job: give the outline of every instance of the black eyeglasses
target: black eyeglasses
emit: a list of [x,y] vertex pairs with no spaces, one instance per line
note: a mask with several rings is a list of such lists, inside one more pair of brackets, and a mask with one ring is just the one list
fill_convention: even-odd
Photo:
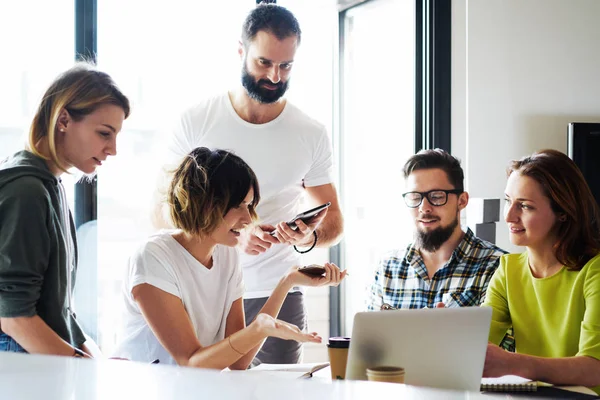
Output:
[[402,194],[404,200],[407,207],[411,208],[415,208],[419,207],[422,203],[424,197],[426,197],[429,202],[432,206],[442,206],[446,204],[448,200],[448,194],[459,194],[463,193],[463,190],[454,189],[452,190],[447,190],[437,189],[426,192],[409,192]]

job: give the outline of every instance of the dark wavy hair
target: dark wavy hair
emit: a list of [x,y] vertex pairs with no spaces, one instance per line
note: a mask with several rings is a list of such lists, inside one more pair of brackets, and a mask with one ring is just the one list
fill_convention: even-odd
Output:
[[246,48],[259,31],[265,31],[273,34],[279,41],[295,35],[299,46],[301,39],[301,31],[298,20],[289,10],[284,7],[274,4],[261,3],[248,14],[243,24],[242,35],[242,42]]
[[580,270],[592,258],[600,253],[600,213],[597,202],[577,165],[567,155],[555,150],[547,149],[535,153],[530,156],[511,161],[507,169],[507,177],[514,172],[531,178],[540,184],[546,197],[550,200],[551,207],[555,214],[566,219],[558,222],[554,228],[557,236],[557,240],[553,247],[557,260],[571,270]]
[[255,209],[260,199],[258,181],[254,172],[241,158],[234,154],[224,150],[212,150],[205,147],[198,147],[190,152],[175,170],[167,194],[167,200],[171,220],[174,226],[187,233],[203,236],[209,235],[218,227],[229,210],[240,205],[244,200],[251,187],[255,193],[250,208],[250,215],[254,221],[257,217]]

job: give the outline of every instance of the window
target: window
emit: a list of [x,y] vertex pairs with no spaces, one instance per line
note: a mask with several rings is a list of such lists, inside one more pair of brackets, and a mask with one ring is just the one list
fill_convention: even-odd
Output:
[[[74,12],[73,1],[59,0],[50,3],[44,0],[33,0],[28,2],[11,2],[10,18],[4,18],[0,26],[0,37],[4,38],[0,43],[0,52],[3,56],[0,78],[2,93],[0,97],[0,108],[2,112],[0,119],[0,160],[24,148],[30,123],[43,94],[51,82],[58,74],[72,65],[74,57],[74,39],[72,23]],[[66,20],[67,24],[57,24],[61,20]],[[36,9],[36,13],[31,13],[32,8]]]
[[410,1],[374,0],[347,10],[343,15],[342,26],[343,42],[341,64],[341,114],[340,141],[343,210],[345,218],[345,235],[342,255],[343,265],[351,271],[352,277],[344,285],[342,320],[344,334],[350,334],[354,313],[365,310],[366,290],[373,278],[374,267],[386,251],[405,245],[410,241],[412,230],[407,228],[410,223],[401,195],[404,188],[402,169],[404,163],[415,151],[415,3]]
[[[0,101],[0,161],[25,147],[31,122],[44,92],[57,75],[72,66],[74,58],[74,38],[72,22],[74,18],[74,4],[72,0],[60,0],[49,2],[42,0],[34,0],[27,2],[11,2],[10,18],[4,18],[0,26],[0,50],[3,57],[0,76],[0,86],[3,92]],[[71,207],[74,206],[74,176],[65,174],[63,180]],[[32,8],[36,9],[35,13],[30,12]],[[63,24],[56,21],[68,21]]]

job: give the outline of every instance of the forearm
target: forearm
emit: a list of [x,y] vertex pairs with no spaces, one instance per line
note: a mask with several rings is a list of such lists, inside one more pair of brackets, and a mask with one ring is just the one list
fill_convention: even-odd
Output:
[[178,362],[179,364],[193,367],[217,369],[223,369],[229,367],[232,369],[246,369],[250,364],[256,353],[254,349],[259,348],[266,336],[261,330],[257,323],[252,323],[247,327],[233,334],[221,341],[210,346],[201,348],[194,352],[187,362]]
[[262,308],[259,312],[259,314],[267,314],[276,319],[283,304],[289,292],[292,288],[294,286],[292,282],[291,283],[289,277],[287,274],[282,277]]
[[[323,248],[328,248],[339,243],[343,235],[344,223],[341,212],[329,212],[321,224],[316,228],[317,238],[316,247]],[[305,242],[300,245],[303,247],[311,247],[314,241],[314,236],[310,235]]]
[[74,348],[68,343],[58,336],[38,315],[31,317],[1,318],[0,323],[3,332],[10,336],[29,353],[69,356],[74,355]]
[[559,358],[548,358],[538,357],[520,354],[513,354],[513,359],[511,363],[512,370],[507,372],[508,374],[521,376],[530,379],[554,384],[555,385],[569,385],[593,387],[600,385],[600,361],[591,357],[582,356]]
[[[293,285],[289,281],[286,275],[281,279],[269,298],[268,299],[265,304],[257,315],[266,314],[276,319],[289,292]],[[260,349],[263,341],[262,340],[249,350],[247,354],[231,366],[232,369],[246,369],[250,364]]]

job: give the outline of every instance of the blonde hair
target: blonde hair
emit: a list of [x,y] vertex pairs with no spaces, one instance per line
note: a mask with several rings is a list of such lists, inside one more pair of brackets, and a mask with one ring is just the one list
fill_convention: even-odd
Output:
[[[44,95],[31,124],[28,137],[28,149],[38,156],[51,161],[57,165],[59,169],[66,172],[66,168],[57,156],[56,139],[56,127],[61,111],[66,110],[74,121],[80,121],[86,116],[92,113],[101,106],[109,104],[115,105],[123,109],[126,119],[130,113],[130,106],[129,101],[122,93],[109,75],[96,69],[94,65],[87,62],[80,62],[57,77],[47,90]],[[41,153],[37,146],[44,137],[48,140],[49,158]]]
[[240,205],[252,187],[254,194],[249,209],[250,215],[254,221],[257,217],[255,209],[260,199],[258,181],[252,169],[239,157],[224,150],[213,150],[203,147],[198,147],[186,156],[174,172],[167,195],[167,202],[171,221],[175,227],[189,234],[204,236],[211,234],[222,222],[224,217],[231,209]]

